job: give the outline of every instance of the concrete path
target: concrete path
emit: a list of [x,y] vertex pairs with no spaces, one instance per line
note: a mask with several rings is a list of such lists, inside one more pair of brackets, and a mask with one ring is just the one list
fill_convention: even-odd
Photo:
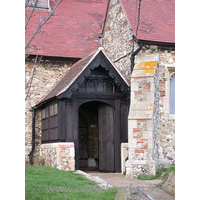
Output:
[[[167,193],[160,188],[155,185],[161,183],[161,179],[155,180],[150,180],[148,181],[135,179],[133,178],[125,178],[124,174],[118,173],[103,173],[91,171],[87,171],[87,173],[84,172],[86,177],[90,177],[90,179],[95,181],[95,179],[100,182],[99,183],[99,184],[104,184],[101,186],[105,187],[105,185],[108,185],[109,187],[114,186],[116,186],[120,191],[124,186],[127,192],[127,199],[132,200],[147,200],[175,200],[175,197]],[[102,183],[101,182],[102,179]]]

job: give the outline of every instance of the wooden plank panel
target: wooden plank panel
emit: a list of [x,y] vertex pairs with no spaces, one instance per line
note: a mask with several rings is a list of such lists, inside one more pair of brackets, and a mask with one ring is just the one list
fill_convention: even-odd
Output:
[[49,139],[49,130],[44,130],[46,131],[42,131],[42,141],[48,141]]
[[50,140],[58,140],[58,128],[53,128],[55,129],[50,129],[50,135],[49,133],[50,137]]
[[66,140],[73,139],[74,139],[73,134],[73,123],[72,125],[73,121],[72,122],[73,118],[73,114],[72,105],[69,103],[67,103],[65,108],[66,116],[65,121],[66,125],[65,130],[66,128],[66,137],[65,135]]
[[99,118],[99,169],[100,171],[113,172],[114,170],[114,150],[113,131],[113,110],[111,106],[104,104],[100,104],[99,107],[99,114],[98,112]]
[[66,115],[65,108],[65,102],[64,100],[60,100],[58,104],[58,127],[59,139],[60,141],[64,141],[65,139],[65,127],[66,119],[65,115],[66,117],[65,113]]
[[115,101],[115,109],[116,107],[114,114],[115,117],[113,118],[115,119],[114,124],[114,139],[115,153],[114,151],[115,159],[115,171],[117,172],[121,172],[121,158],[120,153],[121,155],[120,146],[120,123],[121,119],[120,110],[120,101],[121,100],[117,99]]
[[47,118],[48,119],[43,119],[42,122],[42,130],[46,130],[49,129],[49,119]]
[[49,120],[49,128],[54,128],[58,127],[58,116],[56,115],[57,116],[50,117]]
[[128,117],[128,105],[121,105],[121,110],[120,108],[121,113],[120,122],[120,142],[123,143],[127,143],[128,141],[128,119],[127,121]]

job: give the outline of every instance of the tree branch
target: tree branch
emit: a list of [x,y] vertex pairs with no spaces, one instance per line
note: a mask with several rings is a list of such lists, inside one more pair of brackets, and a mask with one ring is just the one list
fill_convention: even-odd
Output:
[[30,1],[31,0],[26,0],[25,4],[25,8],[27,8]]
[[[31,18],[37,4],[39,0],[35,0],[35,2],[32,9],[30,14],[25,25],[25,31],[26,29],[26,28],[30,19]],[[28,3],[26,4],[28,4],[30,0],[28,0]]]
[[25,45],[25,50],[27,48],[30,43],[33,39],[40,29],[47,21],[53,14],[54,13],[58,6],[61,1],[62,0],[58,0],[58,1],[54,8],[49,14],[45,20],[44,18],[44,20],[41,24],[40,22],[37,28],[30,38]]

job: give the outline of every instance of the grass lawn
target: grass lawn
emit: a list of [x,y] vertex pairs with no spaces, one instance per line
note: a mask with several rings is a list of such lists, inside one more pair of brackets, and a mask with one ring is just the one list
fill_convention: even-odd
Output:
[[162,173],[167,172],[168,175],[170,172],[173,172],[174,176],[175,174],[175,166],[170,166],[172,167],[166,168],[158,169],[156,173],[156,176],[151,175],[141,174],[136,178],[142,180],[147,180],[160,179],[162,174]]
[[47,200],[51,199],[62,200],[80,199],[105,200],[110,200],[115,199],[116,192],[109,190],[104,190],[99,188],[95,182],[87,179],[83,175],[75,174],[74,171],[62,171],[58,169],[48,167],[40,166],[31,166],[25,165],[25,199],[38,200]]

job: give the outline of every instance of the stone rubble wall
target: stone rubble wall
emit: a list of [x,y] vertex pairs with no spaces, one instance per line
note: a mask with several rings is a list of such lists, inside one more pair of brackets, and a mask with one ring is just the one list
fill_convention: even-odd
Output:
[[154,160],[159,159],[159,113],[160,115],[159,108],[159,72],[159,64],[157,69],[156,67],[156,69],[154,75],[154,97],[153,114],[153,145],[154,145],[153,150],[153,158]]
[[[25,163],[27,164],[29,161],[28,153],[29,154],[32,148],[32,112],[31,108],[38,99],[46,93],[59,78],[63,73],[70,69],[70,68],[74,62],[68,61],[42,61],[39,65],[35,70],[33,77],[32,83],[30,88],[30,83],[28,86],[25,91],[25,97],[27,96],[27,98],[25,102]],[[38,165],[39,149],[41,142],[41,110],[37,108],[35,115],[36,122],[35,127],[35,149],[33,159],[33,163]],[[33,73],[34,61],[35,60],[27,60],[25,63],[25,86],[29,83]]]
[[[157,88],[159,92],[159,105],[158,109],[159,115],[159,121],[155,124],[157,124],[157,127],[153,127],[159,131],[158,138],[159,143],[158,146],[158,156],[156,156],[156,159],[165,159],[169,160],[173,165],[175,161],[175,116],[171,116],[169,112],[169,92],[170,88],[169,83],[170,70],[171,66],[176,66],[175,65],[175,49],[172,47],[166,47],[151,45],[145,45],[142,50],[142,54],[149,55],[159,55],[159,61],[160,63],[158,71],[158,84]],[[172,68],[174,68],[171,72],[175,72],[175,67]]]
[[109,9],[106,21],[104,33],[103,38],[103,45],[112,61],[114,62],[116,66],[120,69],[123,75],[129,80],[131,75],[130,70],[130,57],[133,47],[132,39],[133,31],[130,25],[126,15],[123,10],[122,6],[119,0],[111,0]]
[[[169,86],[169,76],[170,72],[166,69],[166,65],[161,65],[160,69],[159,80],[160,93],[159,108],[160,117],[159,120],[159,140],[160,144],[159,155],[159,159],[167,159],[171,161],[174,165],[175,159],[175,116],[172,117],[169,113]],[[167,71],[166,73],[164,72]],[[164,76],[165,73],[165,78]]]
[[40,147],[40,159],[39,163],[45,166],[47,166],[60,169],[60,170],[71,171],[75,170],[75,154],[74,143],[72,142],[60,142],[62,143],[57,143],[41,144]]
[[[143,45],[142,49],[136,56],[136,60],[143,55],[148,56],[148,55],[155,56],[159,57],[159,67],[155,73],[153,77],[155,82],[155,101],[152,106],[153,108],[153,126],[151,127],[153,131],[154,147],[153,153],[156,160],[163,160],[164,164],[167,160],[174,164],[175,156],[175,117],[171,117],[169,113],[169,83],[168,77],[169,73],[168,66],[171,65],[175,65],[175,48],[171,47],[152,45]],[[130,63],[130,58],[133,48],[132,36],[134,33],[121,4],[120,0],[111,0],[109,5],[108,14],[105,25],[103,39],[103,45],[107,52],[109,56],[127,79],[131,82]],[[134,99],[138,102],[134,105],[139,107],[138,101],[147,100],[147,94],[144,88],[143,89],[144,92],[140,91],[136,91]],[[136,154],[137,158],[141,157],[142,159],[143,149],[131,153]],[[138,49],[138,44],[134,43],[134,50]],[[141,81],[140,87],[145,86],[144,82]],[[146,84],[146,88],[150,87],[148,81]],[[132,83],[131,87],[135,87],[136,82],[134,86]],[[159,164],[160,168],[164,165]],[[147,117],[149,112],[146,112]],[[134,141],[129,141],[130,144]],[[141,123],[136,121],[135,121],[135,123]],[[143,143],[137,142],[141,145]],[[131,102],[133,99],[131,96]]]
[[155,155],[154,159],[159,160],[159,167],[163,167],[168,166],[166,160],[173,164],[175,163],[175,115],[170,115],[169,109],[170,103],[169,99],[170,83],[169,84],[170,78],[170,74],[175,72],[175,49],[172,47],[166,47],[151,45],[144,45],[141,51],[137,54],[136,59],[141,59],[142,56],[159,56],[159,66],[157,70],[154,75],[155,88],[154,115],[153,120],[154,120],[153,124],[154,140],[154,155]]
[[161,177],[162,184],[161,188],[162,186],[162,189],[170,194],[175,196],[175,176],[171,171],[168,175],[168,177],[166,180],[165,177],[167,175],[166,171],[165,173],[163,173]]

